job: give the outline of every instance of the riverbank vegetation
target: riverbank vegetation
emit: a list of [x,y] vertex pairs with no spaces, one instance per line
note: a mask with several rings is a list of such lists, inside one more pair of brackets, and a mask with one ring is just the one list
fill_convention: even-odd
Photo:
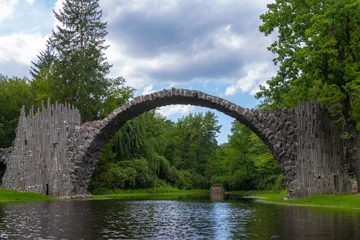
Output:
[[51,197],[36,193],[26,192],[20,192],[13,190],[4,189],[0,189],[0,204],[2,203],[20,201],[41,201],[52,200],[53,198]]
[[108,190],[104,191],[99,194],[93,195],[92,199],[96,200],[109,199],[151,199],[155,198],[156,199],[173,200],[180,199],[183,197],[187,197],[192,196],[195,198],[201,197],[208,198],[210,191],[202,189],[182,190],[175,188],[168,188],[161,187],[156,189],[151,188],[149,189],[133,189],[123,190],[119,189],[115,190]]
[[286,200],[287,192],[283,190],[284,191],[242,191],[232,192],[231,194],[236,196],[248,198],[253,198],[257,201],[266,203],[287,205],[294,206],[319,207],[339,208],[356,209],[360,210],[360,195],[354,193],[342,194],[334,195],[336,194],[322,195],[314,195],[303,199],[293,200]]

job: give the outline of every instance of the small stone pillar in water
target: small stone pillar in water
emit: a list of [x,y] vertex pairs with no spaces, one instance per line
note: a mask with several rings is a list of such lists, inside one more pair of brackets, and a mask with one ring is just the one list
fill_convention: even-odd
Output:
[[222,187],[216,186],[214,186],[210,188],[210,200],[213,201],[223,201],[224,199],[224,189]]

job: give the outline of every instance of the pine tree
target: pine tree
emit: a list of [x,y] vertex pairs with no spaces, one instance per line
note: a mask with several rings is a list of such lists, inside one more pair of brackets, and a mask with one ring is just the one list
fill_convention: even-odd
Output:
[[38,79],[40,78],[40,73],[42,69],[50,69],[50,68],[53,63],[55,59],[54,53],[51,47],[50,41],[47,42],[46,50],[37,55],[38,60],[37,62],[31,61],[33,65],[32,67],[31,65],[30,73],[33,79]]
[[104,44],[104,39],[107,34],[106,27],[106,22],[101,22],[102,11],[99,8],[98,0],[66,0],[63,5],[63,9],[58,13],[54,12],[56,18],[64,26],[57,26],[57,31],[53,33],[53,38],[58,54],[58,73],[59,80],[65,88],[60,100],[72,103],[79,108],[82,117],[84,121],[96,119],[99,117],[99,109],[106,96],[108,90],[111,85],[111,81],[104,76],[109,73],[110,66],[105,57],[104,52],[109,46]]
[[48,43],[48,49],[53,50],[54,61],[51,69],[47,63],[48,52],[40,53],[39,62],[32,67],[34,78],[39,75],[41,69],[46,68],[50,71],[46,74],[46,81],[51,81],[51,97],[54,101],[72,103],[79,109],[83,121],[88,121],[98,119],[104,117],[112,106],[120,104],[132,94],[133,89],[122,86],[125,82],[123,78],[110,79],[106,77],[109,71],[112,66],[108,63],[104,51],[110,46],[105,44],[106,29],[107,23],[101,21],[102,13],[99,4],[99,0],[65,0],[62,9],[54,13],[55,17],[60,23],[53,32]]

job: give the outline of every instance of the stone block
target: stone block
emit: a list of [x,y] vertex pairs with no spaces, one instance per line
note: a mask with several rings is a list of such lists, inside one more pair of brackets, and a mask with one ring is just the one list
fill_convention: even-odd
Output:
[[295,128],[297,127],[297,121],[294,121],[294,120],[290,122],[290,127]]
[[250,111],[246,114],[244,114],[245,118],[249,121],[251,121],[253,118],[254,117],[252,112]]
[[277,109],[274,111],[274,115],[277,117],[279,117],[281,115],[282,111],[282,109]]
[[276,123],[272,123],[269,129],[274,132],[275,132],[277,128],[277,124]]
[[290,127],[288,133],[288,135],[293,135],[295,133],[295,129],[292,127]]
[[273,145],[276,144],[277,140],[275,135],[272,135],[268,138],[270,143],[271,144]]
[[281,122],[283,122],[287,120],[287,114],[286,113],[282,113],[279,118]]

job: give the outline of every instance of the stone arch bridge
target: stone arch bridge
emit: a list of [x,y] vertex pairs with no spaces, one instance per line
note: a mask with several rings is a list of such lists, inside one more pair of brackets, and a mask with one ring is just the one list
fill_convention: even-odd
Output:
[[50,105],[50,101],[35,113],[33,107],[27,117],[23,108],[21,112],[17,132],[13,147],[6,149],[0,149],[0,164],[6,165],[6,170],[2,180],[2,187],[24,191],[34,191],[58,197],[64,197],[85,194],[102,148],[108,141],[125,122],[145,112],[157,107],[175,104],[188,104],[215,109],[237,120],[252,130],[269,148],[283,174],[289,198],[300,198],[316,194],[325,194],[351,191],[351,187],[347,173],[348,167],[343,141],[339,136],[339,131],[330,119],[327,113],[314,102],[304,102],[294,109],[260,110],[246,109],[226,100],[196,90],[178,89],[173,88],[137,97],[116,109],[107,117],[100,121],[87,122],[81,125],[79,112],[72,107],[60,104]]

